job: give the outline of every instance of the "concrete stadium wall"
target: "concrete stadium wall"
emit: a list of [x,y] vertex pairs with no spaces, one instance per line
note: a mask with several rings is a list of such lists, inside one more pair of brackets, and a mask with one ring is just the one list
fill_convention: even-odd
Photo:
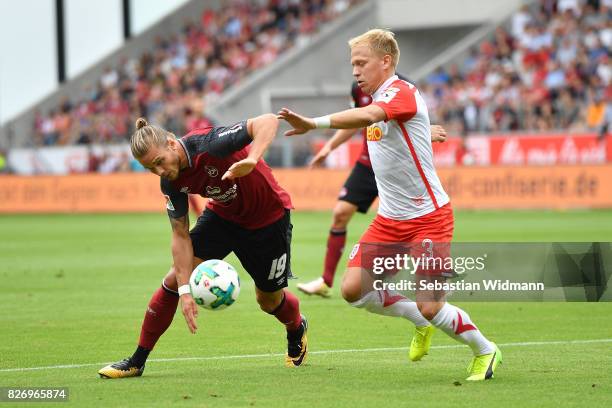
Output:
[[[377,15],[378,1],[369,1],[352,10],[339,21],[326,28],[308,44],[290,51],[269,67],[255,74],[245,82],[229,90],[211,109],[210,113],[221,122],[233,122],[248,116],[254,116],[280,107],[274,95],[282,94],[278,102],[286,102],[295,98],[311,100],[311,102],[300,104],[305,113],[314,115],[326,113],[331,109],[343,108],[347,106],[352,75],[349,61],[350,57],[347,40],[371,28],[381,26],[372,17]],[[396,32],[402,55],[399,66],[399,71],[409,76],[411,72],[461,39],[475,30],[474,26],[428,29],[406,30]],[[299,95],[308,94],[303,98]]]
[[[346,16],[324,28],[321,32],[305,45],[296,47],[289,51],[268,67],[254,74],[244,82],[226,92],[210,111],[220,122],[231,122],[268,111],[270,107],[265,100],[268,95],[279,91],[307,89],[317,90],[321,93],[326,93],[328,88],[341,88],[346,96],[352,79],[347,41],[372,26],[372,18],[376,10],[374,1],[368,1],[348,11]],[[329,107],[322,100],[317,112],[306,113],[322,113]]]
[[477,25],[496,20],[510,11],[517,9],[522,4],[532,0],[496,0],[492,1],[480,0],[410,0],[379,0],[378,15],[378,20],[383,26],[398,30],[451,26]]
[[415,78],[415,73],[425,64],[443,53],[460,40],[477,30],[479,26],[457,26],[453,27],[427,28],[405,30],[396,30],[396,37],[400,46],[400,60],[398,66],[398,71],[408,76],[411,80],[416,81],[421,78]]

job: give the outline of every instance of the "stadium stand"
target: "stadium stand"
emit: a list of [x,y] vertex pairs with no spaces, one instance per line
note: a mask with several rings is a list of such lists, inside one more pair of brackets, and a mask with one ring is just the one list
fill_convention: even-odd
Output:
[[74,101],[65,98],[57,107],[46,114],[36,113],[33,125],[35,138],[34,145],[41,146],[123,142],[129,134],[132,120],[136,116],[147,116],[151,120],[178,134],[212,122],[204,114],[207,105],[215,101],[225,89],[240,82],[247,75],[269,64],[285,51],[314,33],[324,24],[334,19],[361,0],[341,0],[275,1],[261,0],[256,2],[240,0],[218,10],[208,9],[203,12],[198,23],[187,24],[180,33],[170,37],[157,39],[154,49],[138,58],[125,59],[118,67],[107,67],[96,86],[84,90],[84,98]]
[[[320,72],[302,84],[297,80],[304,76],[303,68],[313,63],[300,54],[301,68],[292,65],[287,58],[300,51],[317,32],[325,45],[310,44],[310,48],[320,50],[311,59],[331,57],[328,50],[331,40],[323,25],[333,20],[346,21],[351,28],[355,23],[336,17],[349,15],[362,0],[313,0],[302,2],[291,0],[238,0],[225,7],[197,11],[198,21],[167,32],[137,54],[109,64],[95,79],[95,86],[83,81],[81,96],[57,98],[52,109],[44,108],[34,114],[32,126],[34,137],[29,146],[112,145],[124,142],[129,135],[134,117],[141,115],[179,134],[217,120],[231,122],[231,112],[244,113],[257,104],[256,112],[271,111],[281,102],[312,112],[311,99],[322,105],[345,100],[345,84],[337,78],[323,78]],[[610,52],[612,40],[611,0],[566,1],[542,0],[524,6],[512,15],[506,13],[502,23],[489,25],[489,35],[475,40],[464,51],[428,74],[415,76],[428,104],[431,122],[445,124],[451,135],[556,132],[607,134],[612,117]],[[267,158],[273,165],[289,167],[307,163],[317,137],[294,141],[276,140]],[[101,154],[97,146],[93,151],[90,170],[140,168],[127,157],[117,162],[115,155]],[[292,89],[287,88],[287,82],[270,83],[288,75],[295,81]],[[336,31],[333,38],[343,38],[333,49],[343,45],[348,31]],[[312,98],[302,95],[303,101],[290,96],[303,91],[312,88]],[[413,64],[424,59],[404,50]],[[467,27],[452,38],[458,39],[474,28]],[[248,87],[257,78],[260,88]],[[271,67],[283,65],[280,75]],[[227,98],[238,93],[241,100]],[[269,74],[265,81],[260,78],[262,73]],[[330,83],[337,84],[336,88],[325,88]],[[264,104],[261,94],[269,98]],[[407,37],[410,31],[398,34]]]
[[430,109],[432,122],[443,123],[453,132],[464,134],[472,132],[504,132],[522,130],[549,131],[555,129],[575,131],[600,131],[606,124],[612,98],[610,53],[612,49],[612,2],[608,0],[570,1],[542,0],[533,7],[524,6],[513,15],[508,28],[503,25],[496,28],[493,38],[483,41],[462,61],[447,68],[440,68],[428,76],[420,85]]
[[[610,57],[612,34],[611,1],[556,1],[542,0],[534,7],[524,6],[513,15],[509,24],[497,27],[492,38],[481,42],[464,60],[433,72],[420,85],[428,103],[433,122],[445,123],[450,131],[462,134],[477,132],[504,132],[520,130],[549,131],[555,129],[578,131],[600,131],[606,127],[610,113],[612,67]],[[35,114],[35,146],[119,142],[129,133],[132,116],[144,115],[178,134],[211,122],[203,113],[230,85],[239,83],[246,75],[269,64],[294,44],[317,30],[321,24],[333,19],[357,2],[353,0],[289,1],[236,2],[236,6],[204,11],[198,24],[187,24],[179,35],[157,40],[156,48],[137,59],[127,59],[118,67],[108,67],[96,87],[85,90],[86,98],[73,102],[67,99],[46,115]]]

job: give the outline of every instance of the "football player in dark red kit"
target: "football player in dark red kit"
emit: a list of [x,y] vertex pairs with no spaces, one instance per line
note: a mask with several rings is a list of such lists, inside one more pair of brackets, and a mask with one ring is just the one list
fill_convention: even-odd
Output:
[[[161,189],[166,199],[166,206],[172,229],[172,245],[173,265],[149,303],[142,326],[138,347],[131,357],[101,369],[98,374],[105,378],[122,378],[142,375],[146,359],[157,341],[170,325],[180,299],[181,309],[191,334],[196,332],[198,308],[190,293],[188,282],[192,270],[200,263],[209,259],[222,259],[233,251],[255,283],[256,297],[261,309],[275,316],[286,327],[288,346],[285,365],[292,367],[302,365],[307,353],[307,321],[300,312],[298,298],[287,290],[287,279],[291,277],[290,262],[290,246],[292,227],[290,220],[291,201],[289,196],[278,184],[262,157],[277,132],[278,121],[275,115],[267,114],[240,122],[230,127],[210,127],[197,129],[178,139],[171,133],[159,127],[150,125],[143,118],[137,119],[135,132],[131,138],[132,155],[146,168],[161,178]],[[188,216],[188,193],[197,193],[209,199],[205,210],[190,231]]]
[[[306,294],[326,297],[330,296],[330,289],[333,284],[338,264],[345,247],[348,225],[355,212],[366,213],[378,195],[378,191],[374,174],[370,160],[366,136],[366,129],[362,129],[363,136],[361,152],[349,176],[343,185],[333,210],[333,218],[327,241],[323,272],[321,277],[309,282],[297,283],[297,288]],[[358,129],[339,129],[317,153],[311,161],[310,166],[321,165],[331,152],[354,136]],[[372,102],[372,97],[363,91],[354,80],[351,90],[351,107],[366,107]],[[431,125],[431,137],[433,142],[444,142],[446,138],[446,130],[440,125]],[[407,80],[402,75],[398,74],[400,79]]]

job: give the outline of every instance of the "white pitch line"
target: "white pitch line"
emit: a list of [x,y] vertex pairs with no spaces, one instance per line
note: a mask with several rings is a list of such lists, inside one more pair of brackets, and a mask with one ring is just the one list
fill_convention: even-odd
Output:
[[[219,356],[197,357],[189,357],[167,358],[149,359],[148,362],[172,362],[195,361],[226,360],[277,357],[281,357],[286,354],[278,354],[269,353],[267,354],[256,354],[234,355]],[[566,341],[541,341],[527,342],[499,343],[498,347],[521,347],[536,346],[559,345],[585,344],[598,343],[612,343],[612,338],[606,339],[570,340]],[[110,364],[113,362],[103,362],[99,363],[74,364],[21,368],[14,368],[0,369],[0,372],[16,372],[58,369],[80,368],[84,367],[101,366]],[[317,355],[322,354],[349,353],[359,353],[397,351],[408,350],[408,347],[385,347],[381,348],[347,349],[309,351],[309,354]],[[449,345],[431,346],[431,349],[453,349],[466,347],[466,345]]]

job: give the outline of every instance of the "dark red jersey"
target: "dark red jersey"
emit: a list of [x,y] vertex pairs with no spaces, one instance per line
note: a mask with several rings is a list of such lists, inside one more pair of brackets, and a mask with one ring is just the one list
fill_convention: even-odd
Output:
[[195,129],[178,140],[186,152],[189,164],[188,168],[181,170],[177,179],[173,181],[161,179],[161,189],[167,200],[167,208],[169,216],[175,218],[184,216],[188,210],[188,193],[198,194],[209,199],[207,207],[221,217],[246,229],[257,229],[269,225],[284,216],[286,209],[292,208],[291,200],[287,192],[281,188],[275,179],[270,168],[264,161],[260,160],[252,172],[244,177],[222,181],[221,178],[231,165],[248,156],[248,145],[252,140],[247,130],[247,122],[243,121],[231,127],[211,127]]
[[[363,92],[355,80],[352,85],[351,93],[352,99],[352,107],[364,107],[369,105],[372,101],[371,96]],[[362,149],[357,160],[360,163],[369,167],[371,167],[367,143],[366,134],[366,130],[365,128],[361,130],[362,134]]]

